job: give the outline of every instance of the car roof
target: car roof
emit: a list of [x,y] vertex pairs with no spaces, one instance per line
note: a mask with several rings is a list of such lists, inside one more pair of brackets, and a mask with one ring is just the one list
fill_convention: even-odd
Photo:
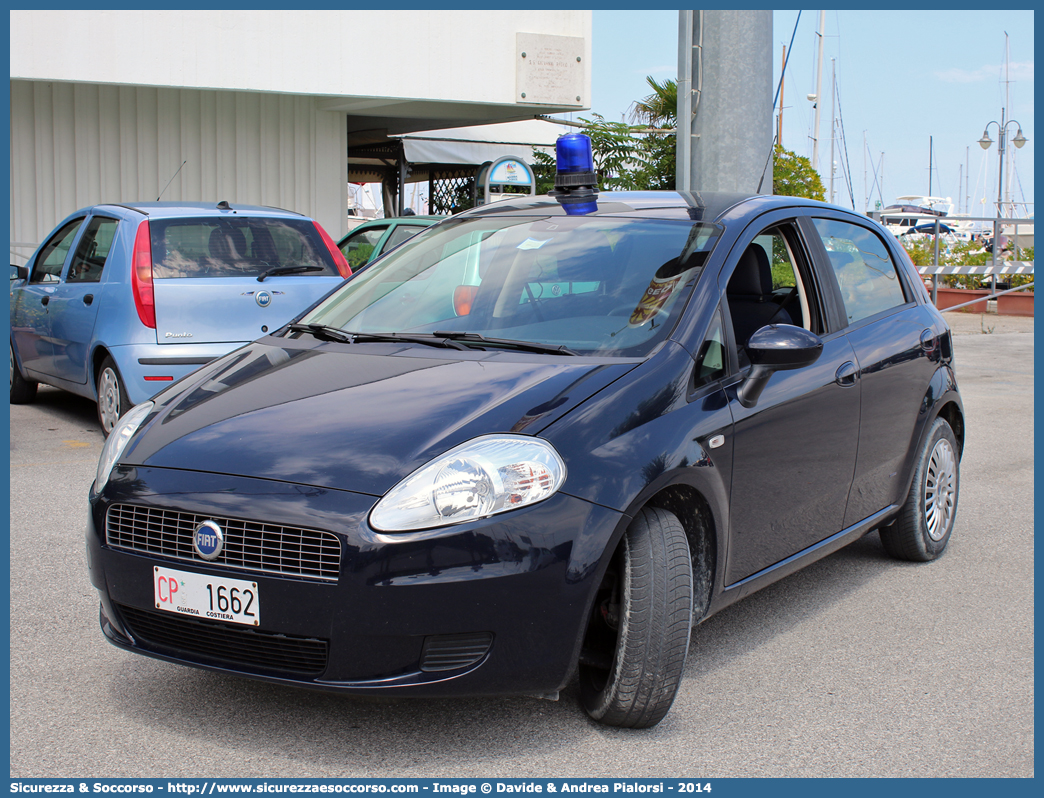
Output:
[[349,232],[350,233],[361,228],[365,228],[393,223],[405,223],[410,224],[419,223],[427,225],[432,225],[441,220],[448,217],[440,215],[412,215],[408,216],[386,217],[370,219],[352,228]]
[[448,217],[440,215],[415,215],[411,216],[389,217],[368,220],[351,228],[338,242],[339,247],[349,238],[361,230],[371,229],[375,227],[386,227],[394,223],[410,225],[431,226]]
[[[785,207],[810,207],[852,213],[851,210],[804,198],[788,196],[715,192],[639,191],[604,191],[597,194],[597,210],[584,216],[636,216],[649,218],[720,222],[745,220],[774,209]],[[553,196],[520,196],[520,200],[505,200],[465,211],[456,216],[462,217],[514,214],[566,215],[564,208]]]
[[[93,208],[111,207],[129,209],[152,218],[195,216],[219,216],[242,213],[258,216],[309,218],[302,214],[288,210],[265,206],[211,202],[161,201],[146,202],[100,203]],[[219,207],[220,203],[228,207]]]

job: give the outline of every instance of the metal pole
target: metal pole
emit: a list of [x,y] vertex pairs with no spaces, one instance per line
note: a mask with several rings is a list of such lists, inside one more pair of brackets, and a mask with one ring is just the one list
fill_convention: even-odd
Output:
[[784,90],[786,58],[786,45],[784,44],[782,50],[781,78],[780,83],[779,110],[777,121],[777,134],[776,141],[778,146],[782,147],[782,122],[784,103]]
[[970,183],[969,160],[969,149],[966,145],[966,161],[964,171],[966,176],[965,187],[965,211],[963,212],[970,214]]
[[818,35],[819,39],[818,46],[817,76],[815,109],[813,131],[813,148],[812,165],[814,169],[818,170],[818,153],[820,122],[822,67],[825,26],[825,9],[820,14]]
[[1002,108],[1002,116],[1000,128],[999,143],[999,163],[1000,169],[998,191],[998,216],[1003,218],[1004,214],[1003,208],[1004,194],[1004,165],[1005,143],[1006,134],[1005,130],[1006,124],[1005,118],[1006,112],[1006,108]]
[[679,15],[679,48],[676,147],[676,188],[680,191],[690,191],[691,186],[692,130],[693,125],[692,112],[693,27],[694,11],[680,10]]
[[928,197],[932,196],[932,172],[933,150],[933,138],[934,137],[930,136],[930,144],[929,167],[929,188]]
[[836,106],[836,62],[832,57],[832,93],[830,147],[830,203],[834,203],[834,184],[835,134]]
[[693,63],[691,69],[693,108],[689,191],[751,192],[766,184],[771,192],[772,149],[774,138],[772,37],[772,10],[710,10],[693,12]]

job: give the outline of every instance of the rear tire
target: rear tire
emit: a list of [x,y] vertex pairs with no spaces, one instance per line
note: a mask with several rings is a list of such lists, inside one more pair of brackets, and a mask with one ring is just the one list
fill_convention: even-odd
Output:
[[108,355],[103,362],[97,378],[97,406],[99,423],[105,436],[109,435],[121,416],[127,412],[132,406],[123,387],[123,382],[115,363]]
[[890,525],[879,530],[882,543],[887,553],[898,559],[926,562],[935,559],[943,553],[949,541],[955,521],[959,492],[959,459],[957,442],[950,426],[943,418],[936,418],[921,450],[909,493],[896,520]]
[[38,382],[27,380],[21,375],[11,344],[10,351],[10,404],[22,404],[31,403],[35,398],[38,387]]
[[675,698],[685,664],[692,624],[693,580],[688,544],[683,527],[673,514],[660,508],[644,508],[635,518],[625,534],[600,585],[583,644],[579,669],[581,703],[589,715],[602,723],[618,727],[647,728],[656,725],[667,714]]

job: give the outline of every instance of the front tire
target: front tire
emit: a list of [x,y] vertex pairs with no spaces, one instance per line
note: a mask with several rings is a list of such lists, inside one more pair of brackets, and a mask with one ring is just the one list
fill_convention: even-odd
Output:
[[30,403],[34,400],[37,393],[38,382],[27,380],[21,375],[11,344],[10,351],[10,404],[25,404]]
[[124,388],[122,378],[115,363],[108,355],[103,362],[97,378],[97,385],[98,393],[97,402],[98,420],[105,436],[109,435],[121,416],[132,407]]
[[920,453],[909,494],[896,520],[890,525],[879,530],[883,546],[890,555],[899,559],[924,562],[934,560],[943,553],[949,541],[955,521],[959,492],[959,459],[957,442],[950,426],[943,418],[936,418]]
[[628,528],[599,588],[583,644],[579,669],[581,701],[589,716],[607,725],[644,729],[656,725],[667,714],[675,698],[685,663],[692,623],[693,579],[688,544],[683,527],[673,514],[660,508],[643,508]]

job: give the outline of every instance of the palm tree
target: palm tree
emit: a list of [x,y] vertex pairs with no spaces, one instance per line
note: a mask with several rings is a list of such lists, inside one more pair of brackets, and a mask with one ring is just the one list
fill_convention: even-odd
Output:
[[647,76],[646,81],[653,90],[653,94],[634,102],[631,107],[631,121],[641,123],[656,129],[672,129],[676,126],[677,118],[677,82],[666,78],[662,83],[658,83],[653,77]]

